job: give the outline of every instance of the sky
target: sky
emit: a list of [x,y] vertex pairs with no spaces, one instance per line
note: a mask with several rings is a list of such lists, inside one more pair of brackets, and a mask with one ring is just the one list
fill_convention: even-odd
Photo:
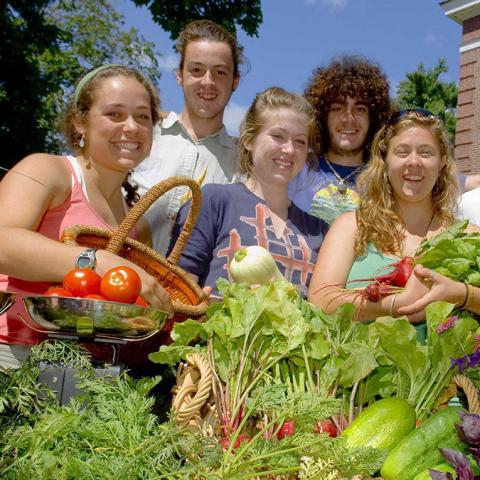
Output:
[[[250,65],[247,71],[244,67],[240,85],[232,96],[223,119],[230,134],[236,134],[245,111],[257,93],[271,86],[276,85],[297,93],[302,93],[313,70],[318,66],[327,64],[332,57],[339,54],[361,54],[379,63],[386,73],[390,83],[392,97],[396,92],[397,84],[406,78],[407,73],[416,70],[421,62],[427,68],[434,67],[440,58],[446,59],[449,70],[441,79],[458,83],[459,67],[459,49],[463,27],[445,15],[438,0],[262,0],[263,21],[258,32],[258,37],[248,37],[242,30],[237,30],[237,35]],[[175,80],[175,69],[178,64],[178,57],[175,53],[170,35],[153,22],[150,12],[146,7],[138,8],[129,0],[119,0],[116,4],[125,17],[125,27],[136,27],[143,37],[155,43],[162,75],[159,85],[163,110],[182,111],[183,93]]]

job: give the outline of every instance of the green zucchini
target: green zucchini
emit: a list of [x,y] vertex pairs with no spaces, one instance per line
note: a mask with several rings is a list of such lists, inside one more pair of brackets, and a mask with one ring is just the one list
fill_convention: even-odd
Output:
[[464,451],[464,446],[458,437],[455,425],[460,422],[458,412],[461,408],[455,407],[448,407],[430,416],[420,427],[411,432],[396,445],[387,456],[381,468],[381,475],[384,480],[413,480],[418,474],[431,467],[440,463],[444,460],[440,452],[439,448],[451,448]]
[[379,449],[387,453],[405,436],[414,429],[416,417],[414,409],[406,400],[392,397],[380,400],[372,404],[368,407],[342,432],[341,436],[345,438],[348,445],[354,448],[362,447],[366,446]]

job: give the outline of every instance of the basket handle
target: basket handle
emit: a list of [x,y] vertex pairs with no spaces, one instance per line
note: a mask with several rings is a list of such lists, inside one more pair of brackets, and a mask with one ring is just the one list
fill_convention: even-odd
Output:
[[124,219],[115,231],[105,247],[107,251],[118,255],[128,235],[139,219],[155,201],[168,191],[179,186],[186,186],[190,188],[192,195],[192,200],[188,214],[182,230],[167,260],[173,264],[177,264],[180,257],[195,225],[201,206],[201,193],[200,188],[197,182],[189,177],[181,176],[175,176],[162,181],[151,187],[129,211]]

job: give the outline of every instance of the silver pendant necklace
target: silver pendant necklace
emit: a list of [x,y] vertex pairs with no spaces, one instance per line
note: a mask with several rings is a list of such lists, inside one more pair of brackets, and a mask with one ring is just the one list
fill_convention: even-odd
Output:
[[347,185],[345,182],[352,176],[356,173],[363,168],[363,164],[359,166],[356,168],[346,176],[345,177],[341,177],[330,162],[327,157],[324,157],[327,164],[327,165],[338,181],[337,188],[339,193],[341,194],[345,194],[347,190]]

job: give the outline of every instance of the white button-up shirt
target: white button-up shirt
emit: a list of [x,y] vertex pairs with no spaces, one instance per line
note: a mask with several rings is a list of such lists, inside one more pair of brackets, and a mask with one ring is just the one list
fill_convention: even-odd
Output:
[[[170,112],[167,118],[155,126],[153,143],[150,155],[134,171],[132,177],[132,183],[139,185],[139,194],[142,195],[155,184],[172,176],[186,176],[197,180],[201,185],[209,183],[229,183],[233,180],[237,169],[235,160],[236,140],[228,134],[224,126],[216,133],[198,140],[194,140],[181,123],[178,116],[175,112]],[[153,204],[145,214],[151,228],[153,246],[160,254],[165,255],[169,245],[173,222],[180,207],[188,197],[188,187],[180,187],[169,191]]]

